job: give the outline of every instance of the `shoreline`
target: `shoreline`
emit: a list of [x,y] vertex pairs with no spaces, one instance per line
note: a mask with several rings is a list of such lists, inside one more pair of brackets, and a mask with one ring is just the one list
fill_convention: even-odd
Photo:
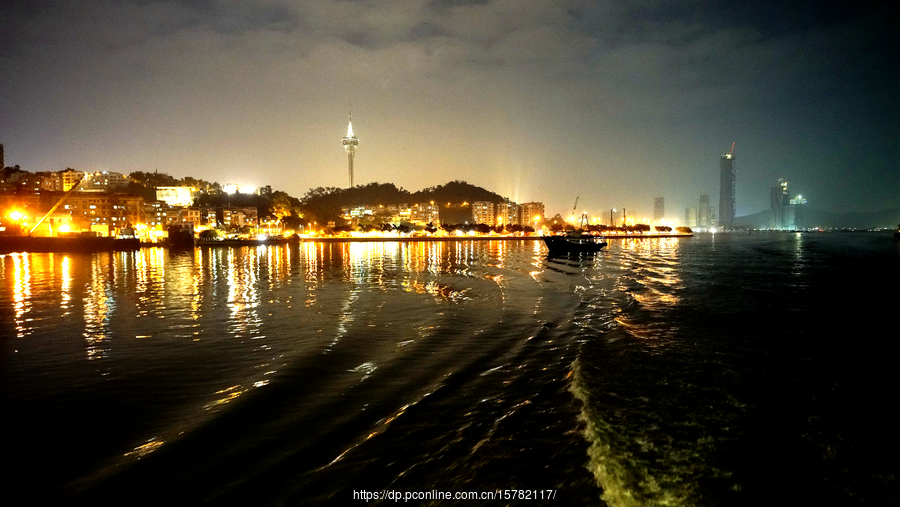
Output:
[[[364,242],[384,243],[389,242],[447,242],[470,241],[541,241],[544,236],[449,236],[447,237],[332,237],[284,239],[276,240],[235,240],[209,241],[197,241],[194,246],[207,247],[230,246],[246,246],[280,244]],[[659,235],[630,235],[598,236],[608,241],[614,239],[651,239],[681,237],[693,237],[693,234],[661,234]],[[165,246],[149,244],[147,246]]]
[[[204,241],[195,240],[194,244],[181,246],[162,243],[152,243],[140,242],[136,239],[121,239],[105,237],[75,238],[26,237],[20,236],[0,236],[0,254],[19,253],[55,253],[111,251],[131,251],[146,247],[161,247],[175,250],[183,249],[219,247],[285,245],[309,243],[372,243],[409,242],[450,242],[473,241],[541,241],[544,236],[458,236],[436,237],[339,237],[293,238],[258,240],[238,240]],[[693,237],[693,234],[661,234],[659,235],[623,235],[601,236],[605,241],[620,239],[662,239],[666,238]]]

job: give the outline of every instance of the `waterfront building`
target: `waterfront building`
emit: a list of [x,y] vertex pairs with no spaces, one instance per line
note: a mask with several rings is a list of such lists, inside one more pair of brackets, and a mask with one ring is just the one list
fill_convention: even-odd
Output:
[[790,229],[794,229],[793,218],[790,210],[789,185],[789,181],[783,178],[779,178],[776,183],[771,189],[770,194],[770,205],[771,213],[770,228],[778,230]]
[[73,224],[84,230],[92,230],[105,229],[110,234],[129,225],[135,225],[143,222],[143,216],[144,200],[140,196],[118,193],[75,192],[68,197],[62,205],[61,209],[68,212],[72,218]]
[[372,205],[359,205],[357,206],[345,206],[341,208],[341,217],[346,220],[361,219],[359,218],[370,219],[377,213],[378,208]]
[[352,115],[351,113],[348,125],[347,135],[342,140],[342,142],[348,157],[349,183],[349,188],[353,188],[354,184],[354,160],[356,148],[359,144],[359,139],[354,135],[352,127]]
[[179,210],[180,221],[182,225],[190,223],[194,229],[198,228],[201,224],[201,212],[200,208],[196,207],[186,207]]
[[163,230],[165,227],[179,223],[179,216],[177,210],[171,209],[169,205],[160,200],[144,202],[142,208],[142,221],[150,230]]
[[477,201],[472,203],[471,210],[472,208],[473,223],[478,224],[485,224],[491,226],[495,225],[495,203],[491,201]]
[[[198,210],[199,218],[202,222],[205,216],[205,225],[221,229],[230,230],[239,229],[246,226],[253,228],[258,227],[259,222],[258,217],[258,211],[256,207],[218,206],[220,207],[208,207],[204,210]],[[179,210],[179,221],[184,221],[182,219],[181,210]]]
[[664,197],[658,197],[654,199],[654,215],[653,220],[656,222],[663,220],[665,216],[665,210]]
[[62,180],[62,191],[67,191],[80,182],[83,177],[84,177],[85,173],[81,171],[77,171],[68,167],[65,171],[61,171],[60,176]]
[[543,203],[539,202],[530,202],[519,205],[519,223],[524,226],[527,225],[537,228],[536,224],[544,222],[544,214],[545,212]]
[[76,184],[79,182],[86,173],[69,168],[65,170],[54,172],[44,172],[30,173],[25,171],[14,173],[9,180],[16,183],[18,177],[20,186],[24,185],[29,191],[42,191],[61,192],[70,190]]
[[806,208],[807,200],[800,195],[799,194],[796,198],[790,199],[788,208],[789,212],[789,217],[791,221],[791,229],[797,229],[807,227],[810,225],[805,212]]
[[243,214],[244,225],[255,228],[259,225],[258,209],[255,207],[242,207],[240,209]]
[[711,226],[714,223],[711,219],[711,211],[709,195],[707,194],[702,194],[699,200],[699,204],[697,216],[697,226],[706,228]]
[[45,176],[49,173],[33,173],[26,171],[19,171],[11,174],[7,182],[9,185],[4,188],[5,191],[16,191],[22,193],[38,193],[42,190],[45,190],[43,183]]
[[697,226],[697,208],[691,207],[687,207],[685,210],[685,225],[689,227],[693,227]]
[[260,222],[259,229],[265,229],[267,233],[280,232],[283,230],[283,225],[278,217],[270,214],[264,217],[260,218],[259,222]]
[[81,191],[104,192],[108,192],[118,187],[126,187],[131,180],[124,175],[118,172],[100,171],[101,172],[88,173],[88,177],[82,187]]
[[412,218],[412,208],[406,203],[400,203],[397,207],[397,218],[394,223],[411,222]]
[[410,221],[417,224],[424,225],[431,224],[436,226],[440,224],[440,219],[439,206],[432,203],[428,204],[416,204],[411,208],[412,215]]
[[200,194],[200,190],[194,187],[177,186],[171,187],[156,187],[156,196],[157,200],[163,201],[170,206],[176,206],[184,207],[191,206],[195,199],[199,198]]
[[510,225],[519,225],[519,218],[518,205],[506,198],[505,202],[497,204],[495,211],[495,225],[501,225],[505,226]]
[[720,163],[720,189],[719,212],[719,220],[718,224],[726,230],[734,229],[735,215],[735,158],[733,154],[734,143],[730,152],[721,156]]
[[239,228],[245,226],[245,216],[242,208],[239,208],[231,206],[225,206],[221,208],[222,216],[222,222],[227,230],[229,228]]

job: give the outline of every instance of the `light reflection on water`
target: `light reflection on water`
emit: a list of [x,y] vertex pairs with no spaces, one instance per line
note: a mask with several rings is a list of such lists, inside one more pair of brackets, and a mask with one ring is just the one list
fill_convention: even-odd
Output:
[[[135,252],[84,254],[11,254],[2,256],[1,266],[16,338],[22,338],[59,327],[54,319],[66,318],[71,331],[78,331],[83,340],[84,357],[94,360],[110,357],[113,340],[189,338],[194,341],[217,336],[207,331],[210,319],[225,317],[227,337],[263,338],[262,324],[272,313],[263,306],[284,304],[291,310],[297,297],[305,309],[319,306],[323,284],[336,279],[351,283],[339,306],[344,325],[353,323],[353,306],[362,288],[368,291],[398,289],[447,301],[464,299],[469,288],[439,281],[441,274],[488,278],[503,287],[505,277],[501,274],[509,246],[506,242],[460,242],[304,243],[298,246],[281,246],[229,248],[199,248],[189,253],[174,255],[162,248],[145,248]],[[541,281],[541,244],[532,241],[532,279]],[[276,288],[293,286],[296,290],[268,297]]]
[[643,341],[647,347],[663,349],[670,345],[669,340],[674,334],[665,321],[658,319],[680,304],[685,286],[681,274],[681,240],[674,238],[659,238],[643,240],[623,240],[612,243],[609,251],[615,265],[621,266],[615,285],[616,290],[625,300],[614,305],[627,310],[616,312],[615,321],[632,336]]
[[13,263],[11,271],[13,276],[14,284],[14,289],[13,303],[15,314],[16,334],[17,338],[22,338],[31,332],[27,325],[27,316],[31,310],[31,272],[29,264],[29,256],[21,254],[13,254],[7,257],[12,259]]
[[[862,475],[840,479],[870,460],[840,458],[841,445],[855,457],[880,445],[890,426],[881,394],[869,387],[888,384],[894,371],[857,339],[840,341],[812,326],[822,306],[832,315],[844,304],[823,296],[832,271],[846,272],[840,290],[870,278],[860,265],[873,262],[896,280],[896,253],[885,270],[883,249],[871,251],[866,263],[843,254],[866,238],[831,244],[827,237],[754,236],[611,241],[608,252],[584,258],[548,259],[540,242],[323,243],[247,248],[200,248],[178,256],[159,248],[109,255],[0,255],[0,316],[6,347],[0,372],[6,404],[16,413],[14,432],[32,447],[12,453],[23,476],[53,468],[57,484],[91,475],[96,470],[123,470],[122,462],[156,463],[159,473],[121,478],[124,492],[155,483],[166,493],[208,487],[196,503],[213,503],[235,492],[273,495],[254,504],[302,504],[310,498],[333,499],[367,486],[412,490],[425,484],[479,490],[512,485],[562,486],[572,505],[596,505],[601,485],[610,504],[766,505],[772,480],[784,490],[802,470],[826,470],[828,480],[805,476],[803,493],[826,498],[847,483],[853,493],[882,483]],[[842,325],[843,337],[876,337],[872,329]],[[887,471],[887,451],[871,470]],[[794,269],[816,274],[792,282]],[[887,303],[876,303],[875,314],[889,315]],[[797,315],[769,310],[795,308]]]
[[[48,384],[64,395],[73,410],[81,410],[79,395],[97,406],[121,403],[137,413],[129,424],[140,423],[141,429],[115,445],[120,459],[140,460],[205,422],[233,408],[236,400],[255,399],[250,393],[265,392],[287,373],[316,383],[320,377],[336,380],[300,403],[315,406],[337,402],[346,388],[381,384],[403,386],[380,402],[390,404],[399,393],[405,406],[411,406],[475,358],[496,372],[517,371],[503,366],[508,349],[490,341],[499,335],[509,337],[511,344],[521,344],[522,326],[531,327],[530,338],[547,331],[541,326],[545,319],[566,319],[557,309],[569,306],[567,298],[538,296],[534,291],[547,280],[540,243],[460,242],[313,243],[237,248],[200,248],[179,254],[156,247],[127,252],[68,255],[50,254],[10,255],[0,257],[3,281],[0,303],[10,311],[2,324],[15,332],[22,351],[3,373],[17,382],[12,387],[17,399],[41,401]],[[73,397],[70,379],[77,379],[85,388]],[[48,349],[57,354],[58,365],[48,369]],[[532,317],[519,322],[521,312]],[[498,319],[505,312],[517,316]]]

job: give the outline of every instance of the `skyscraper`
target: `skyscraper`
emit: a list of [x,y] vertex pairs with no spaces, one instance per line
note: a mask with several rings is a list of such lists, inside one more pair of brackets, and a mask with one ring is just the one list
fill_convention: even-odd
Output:
[[719,225],[727,230],[734,229],[735,213],[735,160],[733,154],[734,142],[730,152],[721,156],[720,165],[720,190],[719,213]]
[[654,199],[654,214],[653,221],[660,221],[664,219],[665,215],[665,210],[664,197],[658,197]]
[[772,219],[770,224],[770,228],[778,230],[786,229],[793,229],[793,221],[787,211],[790,201],[788,188],[790,183],[785,178],[779,178],[776,183],[771,189],[770,200],[770,204],[772,215]]
[[709,201],[709,194],[702,194],[699,200],[699,204],[697,221],[697,225],[701,227],[710,227],[712,224],[710,217],[711,215],[711,211]]
[[352,113],[351,113],[346,137],[342,138],[343,145],[348,156],[349,180],[349,188],[353,188],[353,179],[354,177],[353,164],[356,148],[358,146],[359,142],[358,138],[354,135],[352,128]]
[[689,227],[693,227],[697,226],[697,208],[691,207],[687,207],[685,210],[685,225]]

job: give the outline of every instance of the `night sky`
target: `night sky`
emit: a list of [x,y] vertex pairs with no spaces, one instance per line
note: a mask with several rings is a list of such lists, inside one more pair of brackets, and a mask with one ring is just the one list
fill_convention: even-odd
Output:
[[347,163],[342,144],[350,109],[360,143],[355,162],[355,183],[389,182],[412,191],[458,179],[492,190],[517,202],[544,201],[548,215],[570,212],[577,195],[580,211],[608,215],[610,208],[633,210],[635,216],[652,216],[653,197],[665,196],[667,215],[678,219],[707,192],[718,207],[719,158],[735,143],[738,217],[769,208],[769,190],[780,176],[791,179],[791,194],[802,193],[813,207],[828,211],[871,211],[900,206],[900,62],[898,58],[898,2],[831,2],[599,2],[548,0],[314,1],[5,1],[0,9],[0,141],[5,147],[5,162],[33,172],[58,170],[157,171],[255,188],[267,184],[300,198],[311,187],[347,185]]

